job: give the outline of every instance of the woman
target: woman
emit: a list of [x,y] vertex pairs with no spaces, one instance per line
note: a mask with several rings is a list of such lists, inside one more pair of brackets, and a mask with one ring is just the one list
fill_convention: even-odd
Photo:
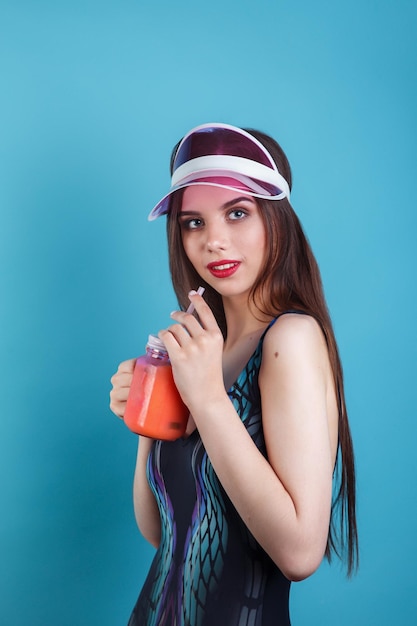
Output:
[[[182,310],[171,313],[174,323],[159,334],[169,353],[176,385],[190,412],[186,436],[172,443],[140,438],[134,484],[134,506],[139,530],[158,550],[128,625],[249,626],[290,625],[288,606],[290,582],[301,580],[315,572],[325,554],[346,552],[348,573],[354,569],[357,557],[354,460],[344,398],[342,370],[316,262],[289,200],[291,184],[290,166],[279,144],[263,133],[222,124],[209,124],[192,129],[176,147],[171,160],[172,189],[150,213],[150,220],[166,213],[172,281]],[[112,379],[111,409],[122,418],[135,362],[131,360],[122,363]],[[193,291],[199,284],[205,287],[204,298]],[[197,316],[184,312],[191,300]]]

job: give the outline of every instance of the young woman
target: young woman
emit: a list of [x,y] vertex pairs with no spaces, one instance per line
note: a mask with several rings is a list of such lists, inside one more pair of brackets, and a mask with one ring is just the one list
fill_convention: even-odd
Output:
[[[176,385],[190,412],[186,436],[174,442],[154,441],[140,437],[134,484],[134,506],[139,530],[158,550],[128,625],[132,626],[279,626],[290,624],[288,608],[290,581],[299,581],[314,573],[325,555],[346,554],[349,574],[357,563],[354,459],[344,397],[342,372],[337,347],[323,293],[318,267],[299,221],[290,204],[291,175],[289,163],[279,145],[265,134],[222,124],[209,124],[192,129],[174,150],[171,162],[172,189],[150,213],[150,220],[166,213],[171,275],[181,309],[171,314],[173,324],[159,333],[169,353]],[[135,360],[123,362],[112,379],[111,408],[117,416],[123,417]],[[194,291],[201,284],[206,289],[203,298]],[[197,316],[184,312],[191,301]]]

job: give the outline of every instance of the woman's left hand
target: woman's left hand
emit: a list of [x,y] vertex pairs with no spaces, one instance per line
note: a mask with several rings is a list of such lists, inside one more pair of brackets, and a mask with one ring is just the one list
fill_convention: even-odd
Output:
[[179,311],[171,312],[171,316],[177,323],[159,332],[158,335],[165,345],[172,365],[174,380],[184,402],[193,414],[194,407],[201,406],[201,402],[206,402],[225,395],[222,367],[223,337],[216,320],[209,306],[199,294],[191,292],[189,296],[199,317],[199,321],[190,313]]

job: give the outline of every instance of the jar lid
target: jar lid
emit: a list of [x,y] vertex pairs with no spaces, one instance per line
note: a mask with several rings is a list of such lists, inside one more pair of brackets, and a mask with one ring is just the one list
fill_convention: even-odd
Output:
[[152,350],[156,350],[162,352],[167,353],[167,351],[164,343],[156,335],[150,334],[148,337],[147,347],[151,348]]

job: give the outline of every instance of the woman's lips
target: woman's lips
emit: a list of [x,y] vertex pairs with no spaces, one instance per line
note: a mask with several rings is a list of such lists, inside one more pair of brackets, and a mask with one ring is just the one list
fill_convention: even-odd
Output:
[[221,261],[212,262],[207,265],[207,269],[209,270],[211,274],[217,278],[226,278],[230,276],[235,273],[240,265],[240,261],[228,260],[219,260]]

